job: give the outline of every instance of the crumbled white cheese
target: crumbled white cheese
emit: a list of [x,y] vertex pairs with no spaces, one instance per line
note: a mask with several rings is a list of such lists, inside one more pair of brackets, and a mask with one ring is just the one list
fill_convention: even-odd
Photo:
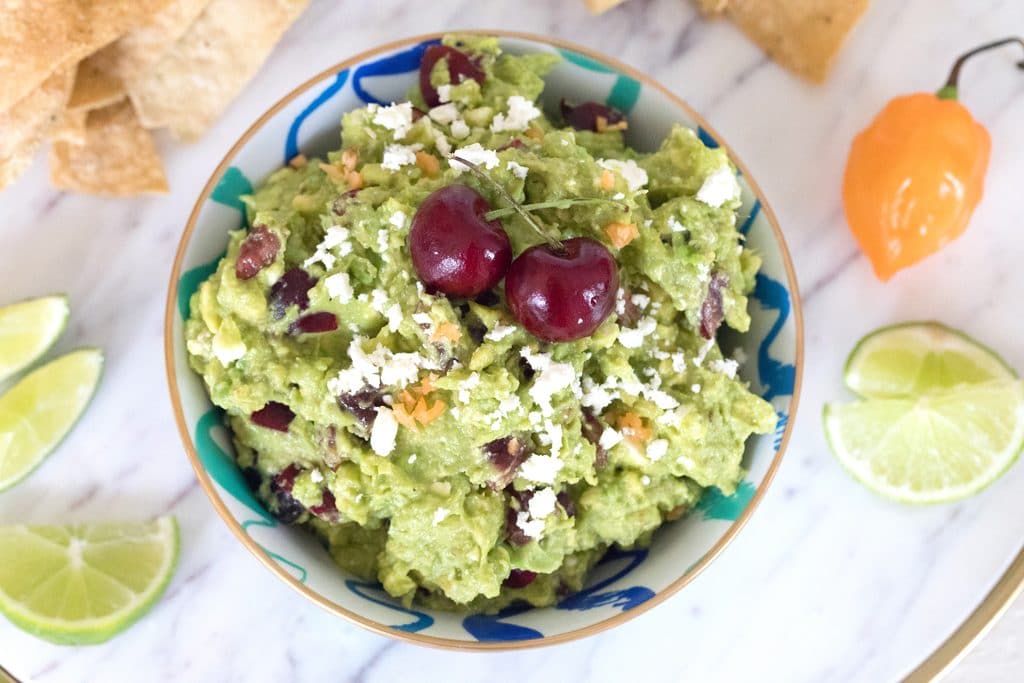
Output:
[[679,406],[679,402],[673,397],[664,391],[656,388],[649,388],[644,391],[644,395],[650,400],[659,408],[663,410],[671,410]]
[[514,161],[509,160],[506,164],[506,166],[513,176],[520,179],[525,179],[528,174],[528,168]]
[[384,259],[387,260],[387,255],[389,242],[387,229],[382,228],[378,230],[377,240],[378,244],[378,248]]
[[349,367],[340,371],[336,377],[328,381],[328,390],[334,395],[350,394],[359,392],[367,387],[379,388],[383,385],[403,387],[418,380],[419,369],[434,369],[435,364],[430,361],[419,353],[394,353],[384,345],[378,345],[370,354],[363,351],[362,344],[366,341],[364,337],[356,336],[349,344],[348,353],[351,363]]
[[409,456],[408,460],[408,464],[414,464],[417,459],[418,455],[414,453]]
[[547,416],[552,414],[553,410],[551,403],[551,399],[553,395],[573,385],[578,380],[574,368],[570,364],[552,362],[549,354],[534,354],[524,347],[520,353],[535,371],[539,373],[534,379],[528,393],[540,408],[543,415]]
[[323,239],[317,246],[313,254],[303,262],[303,266],[308,267],[316,263],[322,263],[327,270],[332,270],[336,262],[336,257],[332,252],[336,250],[342,256],[352,252],[352,246],[349,240],[350,233],[347,228],[336,226],[328,228]]
[[528,504],[529,515],[535,519],[541,519],[553,513],[556,509],[557,497],[553,489],[546,487],[535,491]]
[[561,424],[556,424],[550,420],[545,420],[544,426],[545,428],[545,435],[550,443],[550,454],[555,457],[560,453],[563,443],[563,429]]
[[411,353],[393,353],[384,366],[380,368],[380,379],[383,384],[389,386],[393,385],[404,386],[416,382],[418,378],[419,369],[427,365],[426,360],[421,354],[413,352]]
[[313,469],[310,473],[310,478],[312,482],[316,483],[320,483],[324,481],[324,477],[322,473],[319,469]]
[[725,359],[714,359],[709,364],[709,369],[724,375],[733,380],[736,376],[739,365],[737,361]]
[[501,417],[506,417],[511,413],[517,410],[521,407],[521,401],[518,395],[512,394],[500,400],[497,411]]
[[[457,149],[454,153],[455,156],[487,169],[493,169],[500,163],[496,151],[483,148],[478,142],[473,144]],[[465,166],[456,159],[451,157],[448,163],[457,176],[465,170]]]
[[508,97],[508,114],[498,113],[494,118],[490,129],[495,132],[512,131],[524,131],[528,126],[530,121],[540,116],[541,112],[532,101],[518,95]]
[[615,200],[621,200],[625,198],[625,194],[621,192],[617,192],[619,193],[614,194],[612,198]]
[[667,452],[669,444],[666,439],[658,439],[648,444],[646,451],[647,458],[653,462],[662,458]]
[[671,232],[684,232],[686,229],[684,225],[674,216],[670,216],[667,222]]
[[384,169],[395,171],[400,170],[403,166],[415,164],[416,159],[415,152],[422,149],[422,145],[417,143],[413,145],[390,144],[385,148],[381,165]]
[[459,402],[465,404],[469,402],[471,390],[480,384],[480,376],[478,372],[473,372],[461,383],[458,389],[457,396]]
[[698,383],[694,383],[696,384],[691,385],[691,391],[694,393],[700,393],[702,388],[700,384]]
[[617,173],[626,181],[628,188],[631,192],[635,192],[645,186],[648,182],[649,178],[647,172],[642,168],[633,160],[599,159],[597,162],[599,166]]
[[395,449],[398,426],[391,409],[383,406],[375,408],[377,414],[372,427],[370,438],[371,449],[378,455],[387,456]]
[[211,348],[214,355],[224,367],[228,367],[230,364],[244,356],[247,349],[233,325],[231,330],[222,325],[212,339]]
[[433,325],[433,321],[431,317],[428,313],[424,312],[416,312],[418,313],[413,313],[411,317],[413,321],[420,325],[424,327],[429,327]]
[[684,354],[681,352],[675,352],[671,354],[672,368],[674,372],[681,373],[686,372],[686,363]]
[[393,131],[395,140],[402,140],[413,124],[413,108],[411,102],[403,102],[384,107],[368,106],[369,111],[374,112],[373,123]]
[[730,167],[727,165],[720,168],[708,176],[697,193],[696,199],[712,207],[717,208],[739,196],[740,189],[734,173]]
[[445,135],[440,131],[435,130],[434,135],[435,147],[440,154],[447,157],[451,152],[451,146]]
[[650,485],[651,483],[651,478],[647,475],[643,475],[641,478],[641,483],[646,487]]
[[642,293],[636,293],[631,296],[631,302],[641,310],[645,310],[651,302],[650,296]]
[[330,298],[344,304],[350,302],[354,293],[350,283],[349,274],[343,272],[331,275],[325,278],[324,283],[325,287]]
[[598,445],[605,450],[609,450],[622,441],[624,437],[619,431],[611,428],[605,428],[599,439]]
[[454,103],[446,103],[430,109],[428,115],[432,120],[445,125],[449,125],[460,116],[458,109]]
[[534,454],[521,464],[519,475],[525,479],[539,483],[546,484],[552,484],[554,483],[558,473],[565,464],[557,456],[549,455]]
[[407,219],[407,215],[403,212],[399,210],[392,214],[389,220],[390,224],[396,228],[396,229],[400,229],[404,226]]
[[621,345],[627,348],[638,348],[642,346],[644,338],[654,332],[656,328],[656,321],[650,317],[645,317],[639,320],[636,328],[622,328],[619,330],[618,341]]
[[469,136],[471,130],[467,123],[462,119],[457,119],[452,122],[450,129],[453,137],[457,139],[463,139]]
[[542,416],[540,411],[531,411],[528,415],[528,419],[531,425],[536,427],[541,425],[542,421]]
[[403,319],[403,315],[401,307],[397,303],[393,303],[385,312],[385,316],[388,321],[388,327],[391,332],[397,332]]
[[524,511],[517,512],[516,524],[521,531],[529,538],[540,538],[544,530],[544,520],[531,520],[529,514]]
[[443,85],[439,85],[436,90],[438,95],[438,98],[441,103],[446,103],[451,101],[451,90],[452,86],[449,84],[445,84]]
[[433,526],[437,526],[445,519],[450,515],[450,511],[448,509],[441,507],[436,510],[433,517]]
[[513,325],[506,325],[498,324],[485,335],[484,339],[490,341],[499,341],[515,332],[517,328]]
[[583,394],[581,398],[581,404],[585,407],[593,408],[595,412],[600,413],[618,397],[618,392],[614,391],[611,387],[594,382],[590,377],[583,378]]

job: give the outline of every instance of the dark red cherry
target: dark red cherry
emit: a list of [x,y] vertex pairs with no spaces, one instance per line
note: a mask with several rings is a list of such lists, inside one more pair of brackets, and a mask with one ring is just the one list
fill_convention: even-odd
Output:
[[309,305],[308,291],[317,283],[317,279],[309,275],[306,271],[298,266],[289,270],[278,280],[272,286],[269,293],[269,300],[272,316],[278,320],[284,317],[289,306],[296,305],[300,311],[304,311]]
[[503,585],[510,588],[522,588],[533,582],[538,577],[536,573],[528,570],[512,569],[508,577],[504,580]]
[[409,245],[412,262],[420,279],[428,289],[439,291],[447,295],[470,298],[494,287],[506,273],[512,254],[510,242],[500,222],[496,220],[488,221],[483,215],[492,209],[487,200],[469,186],[454,184],[439,189],[430,194],[418,208],[412,220],[409,236]]
[[548,341],[561,342],[575,340],[589,335],[604,321],[614,308],[619,281],[616,263],[609,250],[592,238],[576,237],[564,241],[561,251],[547,244],[534,245],[522,253],[512,262],[505,279],[506,300],[514,318],[536,337]]
[[714,338],[722,322],[724,316],[722,290],[728,287],[729,281],[728,275],[716,271],[712,276],[709,283],[708,292],[701,306],[700,331],[701,336],[706,339]]
[[436,44],[429,47],[425,50],[421,61],[419,75],[420,89],[426,103],[432,108],[441,104],[437,91],[431,83],[430,76],[437,62],[443,58],[447,58],[447,66],[451,84],[458,84],[467,79],[475,80],[482,85],[486,77],[483,70],[466,54],[450,46]]
[[286,405],[275,401],[270,401],[261,409],[251,414],[250,418],[251,422],[259,426],[283,432],[288,432],[290,424],[295,416],[294,412]]
[[237,278],[241,280],[250,279],[275,260],[281,245],[279,238],[265,226],[258,225],[253,227],[249,234],[241,243],[235,269]]
[[305,315],[299,318],[292,323],[289,328],[289,333],[293,335],[323,333],[336,330],[338,326],[338,321],[334,314],[327,312],[318,312]]
[[599,117],[604,118],[604,126],[613,126],[625,120],[624,114],[616,109],[600,103],[591,101],[581,103],[574,106],[563,99],[560,104],[561,113],[567,124],[578,130],[599,131],[600,127],[598,121]]

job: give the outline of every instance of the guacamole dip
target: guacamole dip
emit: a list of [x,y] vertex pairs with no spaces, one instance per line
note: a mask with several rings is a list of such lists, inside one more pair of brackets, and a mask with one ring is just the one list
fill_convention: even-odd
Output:
[[[452,36],[426,54],[421,85],[406,101],[351,111],[341,122],[341,148],[323,160],[295,158],[246,199],[249,228],[232,233],[224,259],[193,296],[185,331],[191,366],[203,377],[213,402],[226,411],[240,469],[276,518],[316,533],[339,565],[406,601],[467,610],[493,610],[517,600],[546,606],[582,586],[588,571],[610,547],[646,545],[657,527],[686,513],[708,486],[730,495],[743,474],[741,459],[748,436],[773,430],[777,415],[768,403],[751,393],[715,340],[721,323],[741,333],[749,327],[747,299],[760,263],[736,230],[739,188],[724,150],[707,148],[689,128],[675,127],[655,153],[639,153],[623,143],[629,120],[604,104],[563,102],[560,111],[543,112],[537,102],[555,55],[502,55],[496,39]],[[509,208],[503,190],[562,238],[587,237],[613,256],[618,281],[610,311],[591,333],[569,342],[543,342],[516,321],[501,284],[468,299],[448,295],[424,284],[410,257],[409,229],[426,197],[452,184],[470,187],[493,209]],[[515,257],[544,240],[521,214],[509,211],[495,219]]]

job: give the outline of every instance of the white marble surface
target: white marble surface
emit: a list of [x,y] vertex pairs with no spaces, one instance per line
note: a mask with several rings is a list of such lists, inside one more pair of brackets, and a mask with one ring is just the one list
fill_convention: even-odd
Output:
[[[1020,465],[985,493],[958,505],[909,509],[880,500],[851,481],[829,454],[819,427],[821,404],[841,396],[840,364],[855,339],[879,325],[915,318],[937,318],[975,334],[1024,369],[1024,320],[1020,311],[1024,160],[1024,75],[1014,70],[1009,51],[984,58],[966,69],[963,96],[977,116],[989,126],[995,142],[986,195],[966,235],[929,262],[883,285],[874,279],[844,225],[838,196],[849,138],[894,94],[938,87],[954,52],[1024,28],[1024,5],[1018,0],[876,0],[825,87],[809,87],[777,68],[727,23],[703,23],[683,0],[637,0],[601,18],[588,17],[576,0],[512,2],[317,1],[288,33],[268,64],[212,132],[193,147],[162,140],[173,192],[167,197],[114,201],[60,194],[48,188],[42,158],[18,184],[0,195],[0,267],[3,302],[59,290],[69,292],[75,314],[59,349],[99,344],[109,356],[103,388],[84,421],[56,455],[21,486],[0,496],[0,523],[131,518],[174,512],[183,526],[181,566],[165,598],[141,623],[106,645],[75,649],[40,642],[0,620],[0,664],[29,681],[329,681],[626,680],[641,673],[644,680],[891,681],[912,669],[966,617],[1022,545],[1024,470]],[[162,309],[174,247],[194,197],[236,134],[293,85],[344,57],[396,37],[451,27],[500,27],[557,35],[617,56],[660,79],[703,112],[741,155],[770,198],[788,238],[804,294],[807,348],[803,398],[794,439],[773,488],[745,531],[705,574],[669,602],[609,633],[559,647],[505,655],[454,654],[401,644],[365,632],[305,602],[258,564],[232,537],[196,484],[174,428],[163,376]],[[1019,607],[952,676],[953,680],[1012,680],[1020,672],[1024,609]]]

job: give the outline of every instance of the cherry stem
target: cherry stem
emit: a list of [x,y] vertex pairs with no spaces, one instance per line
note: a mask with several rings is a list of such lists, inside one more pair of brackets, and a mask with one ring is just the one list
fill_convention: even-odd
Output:
[[[567,198],[563,199],[519,205],[521,209],[528,212],[550,208],[565,209],[580,205],[601,204],[612,204],[625,211],[629,210],[627,206],[613,199],[601,198]],[[485,215],[486,220],[492,220],[507,217],[516,212],[516,208],[500,208],[489,211]]]
[[450,159],[463,165],[479,178],[494,188],[510,206],[511,210],[520,215],[553,249],[561,252],[564,248],[562,242],[553,236],[517,201],[511,195],[503,186],[488,175],[476,164],[468,161],[456,155],[450,155]]
[[[958,83],[961,69],[966,61],[977,54],[1009,44],[1014,43],[1024,47],[1024,39],[1017,37],[1010,37],[979,46],[959,56],[955,62],[943,87],[937,92],[937,96],[942,99],[958,99]],[[1017,63],[1019,69],[1024,69],[1024,59]]]

